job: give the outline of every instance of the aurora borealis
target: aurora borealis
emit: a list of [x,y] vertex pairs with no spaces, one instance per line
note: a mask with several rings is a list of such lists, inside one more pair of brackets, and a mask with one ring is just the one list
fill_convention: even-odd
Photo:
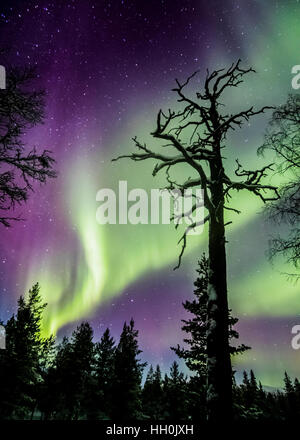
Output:
[[[15,309],[17,298],[35,282],[40,281],[42,293],[48,306],[44,330],[67,334],[82,320],[89,319],[98,337],[108,325],[117,338],[124,321],[133,317],[140,332],[140,343],[144,358],[151,363],[159,362],[167,369],[174,356],[168,347],[181,342],[180,319],[185,317],[181,301],[191,297],[197,259],[205,249],[205,235],[190,237],[188,251],[179,270],[173,271],[179,251],[177,244],[178,234],[171,225],[109,225],[102,227],[96,223],[96,193],[101,187],[116,188],[119,180],[126,180],[131,188],[160,188],[163,184],[163,175],[153,178],[151,163],[111,162],[112,158],[133,150],[133,135],[149,142],[158,109],[173,106],[175,98],[171,91],[175,78],[185,79],[193,71],[200,69],[199,79],[194,82],[195,90],[207,68],[222,68],[241,58],[244,64],[256,68],[257,74],[248,76],[245,83],[225,99],[232,110],[253,106],[279,105],[287,99],[288,93],[296,93],[291,87],[291,67],[300,63],[299,46],[300,10],[299,1],[214,0],[207,2],[198,0],[110,1],[71,0],[67,1],[6,1],[0,8],[2,46],[10,48],[10,53],[1,64],[37,65],[41,86],[47,90],[45,124],[29,131],[26,140],[31,145],[52,150],[59,175],[57,179],[35,189],[28,203],[18,210],[27,221],[14,224],[10,230],[2,230],[0,246],[0,319],[6,319]],[[272,226],[263,220],[261,202],[251,195],[238,193],[231,203],[243,212],[233,217],[234,223],[228,229],[228,273],[230,305],[239,319],[240,340],[253,348],[236,362],[235,369],[252,368],[265,385],[280,386],[284,369],[291,375],[300,375],[300,353],[290,346],[292,325],[300,324],[300,287],[289,282],[280,272],[284,270],[278,260],[272,267],[265,257]],[[228,139],[226,154],[230,165],[237,156],[247,168],[261,166],[263,159],[255,154],[261,144],[270,114],[255,118]]]

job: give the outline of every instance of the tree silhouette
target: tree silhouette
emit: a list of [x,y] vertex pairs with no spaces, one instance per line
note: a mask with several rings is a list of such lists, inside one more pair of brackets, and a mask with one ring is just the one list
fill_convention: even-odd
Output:
[[[6,215],[6,212],[14,208],[16,204],[20,204],[28,199],[29,192],[33,189],[33,181],[45,182],[47,178],[52,178],[56,176],[55,172],[52,168],[54,161],[47,149],[39,154],[34,146],[29,152],[26,152],[23,137],[27,130],[34,126],[43,122],[44,114],[44,99],[45,93],[42,91],[36,91],[31,84],[37,77],[34,68],[15,68],[8,71],[6,89],[0,90],[0,211],[0,223],[7,227],[11,225],[11,220],[20,220],[20,218]],[[31,85],[33,91],[28,91]]]
[[98,398],[96,403],[103,416],[107,417],[111,415],[112,411],[112,398],[114,370],[115,352],[116,350],[114,338],[110,336],[110,331],[107,327],[100,341],[95,346],[95,373],[98,392]]
[[273,151],[276,155],[279,162],[276,171],[285,176],[289,176],[289,181],[281,186],[280,191],[281,197],[279,201],[271,203],[268,207],[267,211],[271,219],[279,223],[285,223],[290,227],[287,236],[282,236],[272,237],[270,249],[270,256],[273,257],[278,254],[283,254],[287,259],[291,263],[297,268],[300,260],[300,229],[299,225],[300,221],[300,95],[290,95],[286,103],[275,110],[271,119],[269,128],[266,135],[264,144],[259,151],[262,153],[267,150]]
[[[107,328],[99,342],[93,342],[93,331],[87,321],[78,326],[70,338],[64,337],[61,343],[54,348],[54,338],[42,338],[40,330],[41,320],[45,306],[42,301],[39,291],[39,285],[35,284],[26,298],[19,299],[17,313],[10,318],[6,324],[7,340],[7,350],[0,350],[0,420],[28,419],[59,420],[101,420],[105,419],[123,422],[141,420],[192,421],[200,424],[204,422],[207,409],[202,377],[198,374],[187,378],[174,361],[169,372],[162,381],[160,366],[149,369],[143,389],[141,383],[143,369],[145,365],[139,358],[140,352],[137,339],[138,333],[131,319],[129,326],[125,323],[117,348]],[[266,420],[271,421],[285,420],[292,421],[299,419],[300,409],[300,386],[297,378],[293,380],[285,373],[283,391],[266,392],[261,383],[257,381],[253,371],[249,374],[245,371],[242,384],[237,385],[235,381],[233,386],[234,408],[234,417],[236,421]]]
[[[207,311],[209,272],[209,262],[204,253],[198,264],[197,272],[198,277],[194,284],[195,288],[194,292],[195,298],[191,301],[188,300],[183,303],[184,308],[194,316],[187,320],[182,320],[183,324],[182,329],[190,337],[183,339],[187,347],[183,348],[178,345],[171,348],[179,357],[185,360],[186,364],[190,370],[196,372],[200,379],[205,380],[207,373],[206,365],[207,363],[207,344],[206,335],[208,323]],[[238,332],[233,328],[237,323],[239,319],[232,317],[230,309],[228,313],[229,337],[229,341],[233,341],[239,338]],[[230,355],[241,354],[250,348],[243,344],[239,345],[230,345]]]
[[187,387],[186,380],[183,373],[179,369],[178,363],[174,361],[171,367],[169,376],[165,375],[163,387],[164,392],[165,404],[165,420],[172,420],[176,421],[181,420],[187,420],[188,415],[187,411],[188,407],[187,402]]
[[[191,98],[186,92],[186,88],[197,72],[192,75],[184,82],[176,81],[177,86],[172,90],[178,95],[178,101],[183,107],[179,110],[166,112],[158,111],[156,127],[152,134],[155,139],[163,141],[162,152],[141,143],[137,138],[133,139],[138,151],[128,155],[122,155],[115,159],[129,158],[135,161],[156,160],[152,175],[164,170],[168,184],[167,188],[171,190],[176,189],[182,192],[187,189],[195,187],[202,187],[204,195],[204,203],[207,213],[202,223],[209,223],[209,279],[207,308],[208,312],[207,347],[207,399],[209,420],[232,418],[232,383],[228,328],[228,314],[225,225],[224,210],[240,212],[227,204],[233,191],[246,190],[257,196],[264,202],[279,198],[276,187],[262,183],[263,179],[271,168],[270,164],[255,170],[245,170],[237,159],[236,163],[235,176],[231,177],[226,169],[222,152],[226,145],[228,136],[231,131],[241,127],[244,122],[270,108],[266,106],[256,111],[252,107],[235,114],[221,112],[221,100],[225,92],[240,85],[245,75],[255,71],[251,68],[243,70],[239,60],[227,69],[222,69],[207,73],[202,92],[196,93],[196,98]],[[188,165],[190,172],[184,182],[173,181],[169,173],[179,164]],[[187,244],[188,232],[200,225],[195,221],[187,227],[180,240],[182,247],[179,258],[178,267]],[[191,209],[183,213],[181,217],[188,217],[197,210],[200,202],[196,201]],[[169,150],[173,153],[164,153]]]
[[64,418],[68,420],[76,420],[80,418],[86,418],[87,414],[90,410],[89,393],[91,389],[91,382],[94,384],[92,373],[93,372],[94,356],[93,331],[89,323],[83,321],[73,333],[71,339],[64,338],[62,342],[59,346],[55,364],[56,391],[57,401],[55,412],[58,418]]
[[151,420],[164,420],[164,396],[162,386],[162,380],[161,373],[159,365],[157,365],[155,371],[151,365],[148,372],[142,392],[142,402],[143,412],[145,416]]
[[128,420],[137,419],[142,410],[141,405],[141,388],[142,372],[147,363],[142,363],[138,358],[141,351],[138,347],[138,343],[137,339],[138,335],[138,331],[134,327],[134,322],[132,318],[128,326],[125,321],[115,355],[113,385],[113,410],[112,415],[115,420]]
[[43,378],[44,370],[47,366],[47,357],[49,353],[49,348],[53,343],[53,338],[43,338],[41,335],[41,322],[44,309],[47,305],[42,302],[39,285],[35,284],[26,298],[22,297],[19,298],[17,313],[11,317],[5,325],[6,333],[6,350],[0,350],[0,387],[1,391],[0,402],[0,417],[4,419],[8,418],[31,418],[36,407],[38,395]]
[[[284,390],[286,399],[285,400],[285,412],[289,420],[296,420],[299,416],[299,411],[297,405],[297,396],[295,388],[295,386],[286,371],[284,374]],[[297,383],[296,381],[296,385],[297,387]]]

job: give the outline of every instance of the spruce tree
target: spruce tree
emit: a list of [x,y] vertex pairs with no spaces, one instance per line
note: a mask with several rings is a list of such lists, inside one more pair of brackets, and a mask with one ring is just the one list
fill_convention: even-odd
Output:
[[240,416],[245,419],[254,420],[262,420],[268,418],[266,407],[265,393],[262,387],[261,383],[257,384],[257,381],[253,370],[250,370],[250,377],[246,371],[243,372],[243,382],[239,388],[240,392],[236,394],[237,398],[237,404],[240,405]]
[[[207,308],[208,294],[209,270],[209,263],[204,253],[201,259],[198,263],[197,273],[198,277],[194,284],[195,288],[194,293],[195,298],[191,301],[187,300],[183,304],[184,309],[191,313],[193,317],[187,320],[182,320],[183,323],[182,330],[187,333],[190,337],[183,339],[188,348],[183,348],[179,346],[172,348],[179,357],[185,360],[186,364],[190,370],[205,378],[207,374],[207,331],[208,321]],[[237,318],[232,317],[230,309],[228,316],[229,330],[229,341],[237,340],[239,336],[238,332],[234,330],[234,326],[238,322]],[[230,343],[230,355],[241,354],[250,348],[243,344],[236,346]]]
[[289,375],[285,371],[284,377],[284,381],[285,403],[285,418],[288,420],[295,420],[297,416],[297,399],[295,389],[292,381]]
[[164,380],[164,384],[165,410],[166,408],[165,418],[169,420],[187,420],[187,407],[188,409],[187,400],[187,385],[186,380],[183,373],[179,371],[178,363],[174,361],[171,367],[170,372],[170,376],[166,375]]
[[106,418],[112,413],[112,395],[113,385],[112,381],[114,376],[114,366],[115,352],[116,348],[114,339],[110,334],[109,328],[107,328],[101,338],[100,342],[95,344],[95,374],[97,390],[96,397],[96,404],[99,410],[101,418]]
[[142,363],[138,357],[141,352],[138,346],[138,332],[134,327],[134,322],[132,318],[130,324],[124,323],[123,330],[121,334],[119,343],[117,347],[115,355],[113,393],[113,406],[112,415],[114,419],[122,421],[134,420],[139,418],[141,415],[141,388],[142,372],[147,363]]
[[159,365],[157,365],[155,372],[151,364],[148,372],[143,389],[142,395],[143,413],[145,417],[154,420],[163,420],[163,397],[162,384],[161,371]]
[[77,405],[75,414],[75,418],[87,419],[94,418],[95,416],[93,405],[93,395],[96,385],[93,373],[95,357],[93,338],[93,330],[91,326],[88,322],[83,322],[73,333],[71,343],[72,343],[72,347],[74,378],[76,381],[74,385],[76,390]]
[[49,371],[49,396],[54,405],[50,412],[53,418],[70,420],[85,419],[90,418],[91,406],[91,391],[95,389],[93,373],[94,357],[93,331],[89,323],[84,322],[74,331],[70,340],[65,337],[57,348],[57,352],[55,362],[51,371]]
[[43,312],[46,306],[43,302],[41,297],[39,284],[37,282],[29,291],[27,297],[21,296],[18,301],[18,306],[17,313],[10,318],[5,325],[6,335],[6,350],[0,350],[0,385],[1,389],[0,406],[0,416],[2,419],[17,418],[26,419],[34,417],[40,388],[43,378],[44,371],[47,365],[47,359],[50,349],[53,344],[53,338],[43,338],[41,334],[41,324]]

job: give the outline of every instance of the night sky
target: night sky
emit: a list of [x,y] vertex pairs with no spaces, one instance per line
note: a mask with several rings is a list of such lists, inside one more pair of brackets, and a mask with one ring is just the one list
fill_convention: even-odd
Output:
[[[91,321],[97,339],[108,325],[117,338],[125,321],[133,317],[140,332],[140,343],[144,359],[168,369],[175,356],[168,347],[181,342],[180,319],[186,317],[181,303],[192,295],[197,260],[206,248],[206,233],[190,238],[182,267],[173,272],[180,248],[176,245],[179,236],[172,226],[122,225],[99,226],[96,221],[96,191],[101,188],[117,188],[118,180],[127,180],[130,188],[160,188],[164,178],[152,178],[152,163],[111,162],[112,157],[134,150],[131,138],[136,135],[150,144],[157,111],[175,105],[175,96],[171,91],[176,77],[182,80],[197,69],[201,72],[192,85],[191,94],[199,87],[206,69],[222,68],[241,58],[245,66],[252,66],[258,72],[248,76],[244,85],[226,95],[225,102],[232,111],[245,109],[252,105],[278,105],[285,102],[289,93],[296,93],[291,87],[291,67],[300,63],[299,40],[300,10],[299,1],[211,0],[98,1],[82,0],[50,1],[3,1],[0,7],[1,46],[11,48],[1,65],[36,65],[39,73],[37,86],[47,90],[45,123],[29,131],[26,137],[27,145],[51,150],[57,162],[58,178],[42,186],[36,185],[28,203],[17,210],[26,220],[1,231],[0,253],[0,318],[5,320],[15,311],[17,298],[38,280],[41,285],[41,292],[48,305],[44,326],[44,333],[68,334],[84,319]],[[242,214],[231,219],[235,222],[228,229],[228,273],[230,305],[240,320],[238,327],[242,341],[253,349],[234,363],[236,369],[252,368],[265,385],[281,386],[284,370],[300,377],[300,353],[291,348],[291,327],[300,323],[300,287],[288,281],[280,272],[286,269],[278,262],[272,266],[265,257],[272,226],[264,221],[261,202],[251,195],[238,193],[231,205],[242,210]],[[256,150],[261,144],[270,114],[255,118],[227,140],[226,159],[230,170],[236,156],[247,168],[260,167],[271,159],[257,157]],[[270,179],[279,184],[278,176]]]

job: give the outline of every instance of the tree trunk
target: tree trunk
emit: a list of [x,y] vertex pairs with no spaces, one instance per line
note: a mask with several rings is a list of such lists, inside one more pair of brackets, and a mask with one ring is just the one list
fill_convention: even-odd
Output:
[[209,224],[209,276],[207,314],[208,319],[207,342],[207,397],[208,421],[229,421],[232,417],[232,375],[228,335],[228,309],[227,288],[225,236],[224,215],[224,205],[223,186],[219,178],[222,167],[221,156],[219,160],[213,163],[211,167],[211,200],[215,208]]

